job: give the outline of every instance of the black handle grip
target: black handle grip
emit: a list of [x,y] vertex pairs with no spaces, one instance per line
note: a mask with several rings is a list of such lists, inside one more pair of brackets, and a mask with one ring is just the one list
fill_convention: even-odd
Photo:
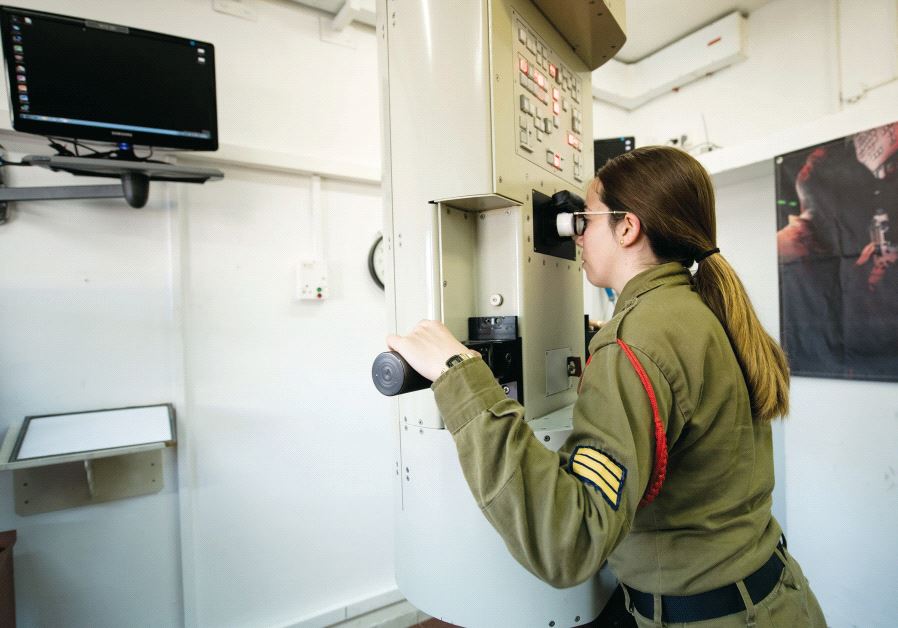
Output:
[[432,382],[414,370],[399,353],[392,351],[380,353],[375,359],[372,368],[372,378],[375,386],[383,395],[392,396],[420,390],[431,387]]

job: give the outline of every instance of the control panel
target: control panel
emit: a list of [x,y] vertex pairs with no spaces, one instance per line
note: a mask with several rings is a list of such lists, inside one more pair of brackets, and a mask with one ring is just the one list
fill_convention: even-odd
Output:
[[580,184],[584,181],[583,130],[582,79],[562,63],[558,54],[546,44],[517,12],[513,12],[513,59],[516,64],[515,99],[517,114],[517,154],[572,183]]

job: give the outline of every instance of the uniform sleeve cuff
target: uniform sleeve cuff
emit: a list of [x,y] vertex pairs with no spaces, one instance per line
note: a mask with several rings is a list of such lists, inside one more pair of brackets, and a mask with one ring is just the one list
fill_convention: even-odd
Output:
[[492,372],[482,359],[478,357],[461,362],[443,373],[432,385],[436,401],[446,427],[453,435],[469,422],[507,397],[497,382]]

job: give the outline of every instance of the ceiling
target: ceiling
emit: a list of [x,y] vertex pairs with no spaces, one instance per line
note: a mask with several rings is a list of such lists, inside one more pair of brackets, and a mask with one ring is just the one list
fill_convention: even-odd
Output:
[[734,11],[739,11],[747,15],[772,0],[626,0],[626,11],[627,41],[615,58],[622,62],[633,63]]

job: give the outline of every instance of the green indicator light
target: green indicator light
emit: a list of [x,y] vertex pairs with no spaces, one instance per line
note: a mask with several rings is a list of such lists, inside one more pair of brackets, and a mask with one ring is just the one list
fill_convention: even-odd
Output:
[[784,200],[778,200],[777,203],[779,205],[786,205],[786,201]]
[[318,293],[322,292],[322,288],[320,287],[318,287],[317,290],[317,292],[320,292]]
[[797,202],[795,201],[791,201],[790,203],[789,201],[789,206],[793,207],[797,206]]

